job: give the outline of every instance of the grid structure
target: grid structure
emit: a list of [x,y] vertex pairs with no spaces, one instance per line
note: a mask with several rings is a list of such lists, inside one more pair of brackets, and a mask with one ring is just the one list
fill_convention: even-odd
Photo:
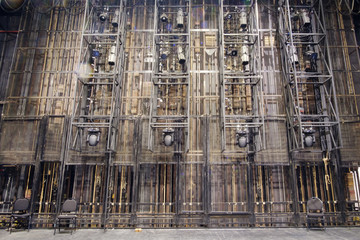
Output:
[[[242,5],[235,5],[225,5],[221,0],[220,5],[219,29],[220,33],[220,50],[223,57],[219,62],[224,67],[220,68],[221,82],[222,144],[222,150],[239,152],[233,146],[237,144],[242,151],[251,154],[263,148],[265,138],[263,106],[261,67],[260,58],[260,48],[258,14],[258,7],[256,1],[251,1]],[[234,139],[231,141],[227,144],[228,139]]]
[[78,228],[164,227],[274,227],[305,226],[307,202],[312,196],[323,200],[327,225],[358,225],[360,200],[358,144],[360,138],[358,106],[360,61],[356,36],[358,28],[355,15],[348,15],[345,4],[339,5],[340,1],[293,1],[203,0],[179,1],[175,0],[78,1],[57,1],[57,5],[46,5],[32,1],[23,11],[1,119],[0,160],[0,220],[5,227],[11,203],[18,197],[31,198],[34,227],[52,227],[54,217],[67,197],[78,200]]
[[302,150],[313,146],[316,138],[321,143],[316,146],[321,151],[326,153],[338,149],[341,145],[341,139],[339,118],[336,95],[332,72],[331,61],[324,22],[323,9],[322,2],[313,3],[299,4],[295,1],[286,1],[281,7],[280,11],[279,26],[279,32],[282,51],[283,75],[284,73],[285,101],[289,134],[289,148],[291,152]]
[[190,31],[190,24],[189,19],[191,6],[189,2],[181,2],[177,5],[170,4],[165,2],[159,2],[155,1],[153,50],[154,62],[152,72],[152,97],[150,106],[149,135],[149,149],[153,150],[154,138],[159,138],[163,133],[163,140],[165,145],[172,146],[174,141],[179,144],[183,142],[185,151],[188,151],[189,112],[190,56],[189,51]]
[[115,138],[118,128],[117,129],[119,115],[121,79],[123,72],[123,53],[125,38],[124,30],[125,26],[125,3],[120,1],[119,5],[108,5],[104,3],[97,2],[93,3],[91,1],[86,3],[79,64],[77,76],[77,87],[75,93],[74,105],[71,123],[71,130],[69,140],[71,149],[83,153],[97,153],[102,154],[115,151]]

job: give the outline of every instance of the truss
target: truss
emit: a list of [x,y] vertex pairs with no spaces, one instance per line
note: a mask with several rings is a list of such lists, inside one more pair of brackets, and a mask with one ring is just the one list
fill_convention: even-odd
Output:
[[[70,149],[84,153],[99,153],[114,152],[119,118],[119,113],[121,80],[123,72],[123,59],[125,32],[125,1],[120,0],[117,5],[104,5],[99,3],[94,5],[93,1],[87,1],[86,5],[83,29],[82,33],[80,57],[77,75],[77,85],[75,94],[73,115],[71,120],[70,143]],[[94,133],[98,137],[96,146],[89,146],[89,134]]]
[[152,73],[152,88],[149,123],[149,133],[148,148],[152,151],[156,150],[154,144],[164,144],[161,142],[162,132],[171,131],[175,133],[176,139],[174,139],[177,144],[184,143],[184,151],[187,151],[189,147],[188,139],[189,119],[189,96],[190,92],[189,83],[190,75],[189,71],[190,65],[189,43],[190,43],[190,1],[180,1],[180,5],[165,5],[165,2],[155,1],[153,51],[154,61]]
[[[288,140],[290,151],[312,151],[329,152],[341,146],[341,141],[339,120],[334,83],[331,64],[331,58],[328,46],[325,27],[322,1],[317,1],[314,3],[298,4],[294,1],[287,0],[279,7],[279,32],[283,70],[283,74],[285,94],[285,101],[288,129]],[[305,139],[308,136],[314,139],[313,144],[307,143]]]
[[[262,79],[260,71],[261,67],[257,1],[252,1],[245,5],[232,5],[220,0],[220,11],[219,23],[220,39],[220,59],[221,103],[222,150],[228,152],[235,152],[254,153],[264,147],[264,138],[265,140],[262,86]],[[245,147],[237,146],[239,134],[243,134],[246,138],[247,143]]]

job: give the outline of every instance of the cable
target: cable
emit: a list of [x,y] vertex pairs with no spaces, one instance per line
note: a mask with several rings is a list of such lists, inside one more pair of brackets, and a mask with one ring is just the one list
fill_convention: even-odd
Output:
[[[6,35],[10,37],[9,39],[5,40],[0,40],[1,43],[5,43],[7,42],[14,41],[17,37],[17,33],[9,32],[5,32]],[[22,8],[27,1],[27,0],[24,1],[21,6],[16,9],[15,9],[12,11],[6,10],[2,5],[2,1],[4,0],[0,0],[0,6],[2,10],[8,13],[13,13],[17,11]],[[7,30],[0,22],[0,28],[5,31]],[[9,23],[8,21],[7,23]]]
[[[262,6],[267,9],[271,12],[273,13],[269,13],[267,14],[272,14],[270,15],[277,17],[278,13],[276,10],[274,10],[267,6],[267,3],[264,2],[260,0],[258,1],[261,5],[258,6]],[[276,7],[275,4],[274,7]]]
[[[4,33],[7,35],[11,37],[11,39],[4,40],[0,40],[1,43],[9,42],[15,40],[17,37],[17,33]],[[0,22],[0,28],[6,31],[7,30]]]
[[1,43],[6,43],[12,41],[14,41],[16,38],[16,36],[11,36],[10,34],[11,38],[11,39],[4,40],[0,40]]
[[76,16],[82,14],[85,10],[85,6],[83,6],[77,13],[75,10],[75,13],[72,13],[71,11],[79,2],[80,4],[80,6],[77,7],[81,7],[81,3],[83,1],[74,1],[73,5],[72,3],[71,6],[65,6],[65,5],[63,6],[65,10],[69,15]]
[[[12,37],[14,38],[6,41],[0,41],[1,42],[6,42],[11,41],[15,39],[16,39],[17,35],[17,33],[13,33],[7,32],[9,33],[4,33],[7,35]],[[6,31],[7,30],[0,22],[0,28]]]
[[127,8],[131,8],[138,5],[143,1],[141,0],[139,0],[132,5],[126,6]]
[[74,6],[80,3],[82,3],[82,1],[75,1],[69,6],[64,5],[60,4],[60,0],[57,0],[53,5],[44,11],[38,10],[41,8],[41,4],[34,4],[33,1],[30,1],[33,8],[34,12],[41,14],[49,14],[54,8],[59,7],[61,11],[62,7],[66,12],[66,13],[70,15],[75,16],[82,14],[85,10],[85,6],[83,7],[78,11],[74,13],[73,13],[70,11],[74,9]]
[[50,13],[50,11],[54,9],[57,5],[59,5],[60,0],[57,0],[51,7],[44,11],[39,11],[39,6],[35,6],[33,1],[30,1],[30,2],[33,7],[34,11],[40,14],[46,14]]
[[64,3],[64,7],[67,8],[71,8],[75,6],[77,4],[83,2],[81,1],[75,1],[70,5],[72,6],[66,6]]

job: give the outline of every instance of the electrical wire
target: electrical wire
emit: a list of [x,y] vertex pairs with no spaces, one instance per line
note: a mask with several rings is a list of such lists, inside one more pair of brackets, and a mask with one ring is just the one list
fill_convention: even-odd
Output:
[[143,0],[139,0],[137,1],[132,5],[127,6],[127,8],[131,8],[136,6],[143,2]]
[[[74,7],[80,3],[80,5],[83,1],[75,1],[68,6],[65,4],[61,4],[61,2],[62,1],[58,0],[47,9],[45,10],[39,10],[42,8],[41,5],[42,4],[34,4],[34,2],[32,1],[30,1],[33,8],[34,12],[41,14],[49,14],[53,9],[57,7],[61,10],[61,9],[65,10],[67,14],[74,16],[76,16],[82,14],[85,10],[85,4],[83,4],[83,7],[80,8],[80,10],[74,12],[70,12],[74,9]],[[80,7],[81,5],[79,6]]]
[[30,2],[33,7],[34,11],[40,14],[49,14],[51,11],[52,10],[58,5],[59,5],[60,1],[61,0],[57,0],[53,5],[46,10],[44,11],[40,11],[39,9],[41,8],[38,6],[42,5],[40,4],[37,6],[35,6],[34,1],[30,1]]
[[[0,42],[4,43],[5,42],[9,42],[15,40],[17,36],[17,33],[6,32],[5,34],[11,37],[11,39],[5,40],[0,40]],[[0,22],[0,27],[1,29],[6,31],[7,30]]]
[[[76,16],[82,14],[85,10],[85,3],[82,7],[81,4],[81,2],[84,2],[82,1],[75,1],[70,5],[72,6],[65,6],[65,5],[63,6],[65,10],[69,15]],[[72,14],[71,10],[75,8],[74,7],[79,3],[80,3],[80,6],[76,6],[78,7],[81,7],[79,11],[76,12],[76,9],[74,14],[73,12]]]
[[[0,40],[1,43],[4,43],[16,40],[17,36],[17,33],[11,32],[5,32],[3,33],[10,37],[6,40]],[[24,1],[21,6],[14,10],[10,11],[6,9],[2,6],[2,1],[4,0],[0,0],[0,6],[3,11],[9,13],[13,13],[17,11],[23,7],[27,1],[28,0],[24,0]],[[6,29],[0,22],[0,29],[7,31],[7,27]],[[8,21],[7,23],[9,23]]]
[[[266,5],[268,4],[260,0],[258,2],[260,3],[259,6],[262,6],[271,12],[269,13],[270,12],[266,12],[271,15],[276,17],[278,16],[278,12],[276,10],[272,9]],[[273,6],[276,7],[276,5]]]
[[[12,38],[5,40],[0,40],[1,43],[8,42],[15,40],[17,38],[17,34],[13,33],[4,33],[7,35]],[[1,26],[0,26],[1,28],[3,27]]]
[[0,40],[0,43],[6,43],[12,41],[14,41],[16,38],[16,36],[11,36],[10,34],[11,38],[10,39],[4,40]]
[[80,0],[81,1],[73,1],[73,2],[70,6],[66,6],[64,3],[64,7],[69,8],[75,7],[75,5],[77,5],[79,3],[84,2]]

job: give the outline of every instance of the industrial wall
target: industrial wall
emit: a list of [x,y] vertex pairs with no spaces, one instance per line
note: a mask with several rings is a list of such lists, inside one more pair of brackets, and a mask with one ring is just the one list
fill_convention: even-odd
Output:
[[[130,0],[75,1],[29,1],[19,15],[4,14],[1,18],[16,20],[8,26],[0,26],[6,30],[18,25],[17,40],[7,41],[14,36],[0,32],[1,106],[2,112],[0,126],[0,219],[5,227],[14,199],[24,197],[31,199],[31,210],[34,214],[33,227],[50,228],[65,199],[72,198],[78,201],[79,228],[163,227],[271,227],[304,226],[306,221],[306,203],[312,196],[323,200],[327,225],[358,225],[360,197],[359,158],[360,129],[359,120],[360,62],[357,35],[360,30],[346,6],[337,0],[326,1],[195,0]],[[305,49],[309,45],[314,47],[316,58]]]

